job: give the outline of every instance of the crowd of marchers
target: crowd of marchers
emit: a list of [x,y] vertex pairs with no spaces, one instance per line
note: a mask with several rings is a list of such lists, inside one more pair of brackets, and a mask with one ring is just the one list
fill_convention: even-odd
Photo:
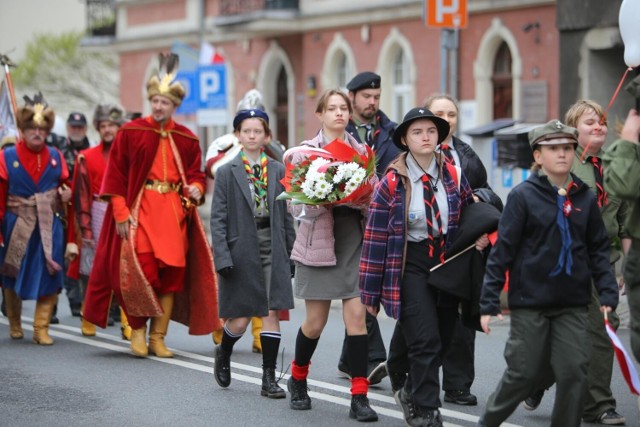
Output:
[[[487,397],[478,426],[500,426],[520,404],[533,412],[554,382],[556,390],[551,426],[579,426],[582,421],[607,425],[625,425],[610,387],[614,352],[604,327],[605,317],[616,330],[618,295],[624,285],[630,304],[634,355],[640,356],[640,284],[640,181],[640,116],[632,109],[616,142],[605,152],[608,124],[604,109],[592,100],[578,100],[564,116],[532,129],[528,136],[532,154],[531,176],[512,190],[505,203],[491,189],[486,169],[470,145],[457,138],[458,102],[448,94],[433,94],[396,124],[380,110],[381,77],[371,71],[354,75],[344,91],[335,88],[319,95],[316,110],[318,133],[287,151],[274,138],[260,92],[251,89],[239,103],[232,124],[233,132],[211,142],[203,163],[198,137],[173,118],[187,91],[175,78],[180,59],[174,54],[161,54],[159,66],[146,83],[150,115],[128,114],[118,105],[96,105],[92,123],[100,138],[96,145],[87,139],[88,118],[78,111],[68,115],[66,138],[52,133],[56,113],[39,92],[15,111],[19,135],[2,139],[0,157],[0,274],[5,314],[11,339],[23,339],[22,300],[36,300],[32,340],[39,345],[52,345],[49,324],[57,323],[56,308],[64,289],[73,316],[79,316],[84,337],[118,321],[134,357],[175,357],[164,341],[171,319],[188,326],[190,335],[213,335],[214,379],[220,387],[231,387],[233,347],[251,325],[253,351],[263,354],[261,395],[271,399],[288,398],[278,381],[278,370],[291,372],[286,385],[291,410],[311,410],[308,382],[311,362],[334,300],[341,300],[346,335],[336,370],[351,382],[349,417],[362,422],[379,420],[367,397],[369,386],[389,377],[395,399],[408,426],[442,426],[441,400],[458,405],[478,405],[478,398],[472,393],[476,331],[490,332],[490,317],[510,315],[510,332],[505,349],[506,369],[494,392]],[[288,320],[296,297],[304,301],[305,317],[297,332],[293,361],[277,369],[281,337],[280,322]],[[376,159],[363,182],[348,190],[338,181],[358,168],[335,153],[349,153],[355,159]],[[207,192],[207,175],[213,188],[209,237],[197,212]],[[397,322],[390,342],[384,343],[376,317],[381,308]],[[311,181],[332,185],[337,187],[331,200],[312,199]],[[309,191],[302,201],[289,195],[293,183]],[[624,279],[616,284],[614,264],[624,259]],[[359,198],[344,196],[357,187]],[[316,189],[313,197],[329,194]]]

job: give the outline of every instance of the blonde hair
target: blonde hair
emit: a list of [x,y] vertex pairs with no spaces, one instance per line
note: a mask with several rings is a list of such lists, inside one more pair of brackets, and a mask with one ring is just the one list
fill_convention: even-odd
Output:
[[459,106],[457,101],[451,96],[447,94],[443,93],[435,93],[425,98],[423,106],[431,111],[431,106],[434,102],[438,100],[443,99],[450,101],[455,107],[458,114],[459,114]]
[[592,100],[586,99],[582,99],[573,104],[566,112],[564,121],[566,125],[576,128],[579,120],[582,115],[586,112],[591,109],[597,114],[601,121],[601,125],[607,126],[607,122],[605,112],[602,106],[596,102]]

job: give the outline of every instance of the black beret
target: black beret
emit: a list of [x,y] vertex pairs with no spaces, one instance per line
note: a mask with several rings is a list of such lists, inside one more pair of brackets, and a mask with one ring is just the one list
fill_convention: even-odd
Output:
[[233,121],[233,126],[234,130],[239,130],[241,123],[245,120],[251,118],[256,118],[264,120],[269,125],[269,119],[268,115],[264,111],[257,109],[248,109],[246,110],[242,110],[238,111]]
[[349,91],[355,92],[362,89],[376,89],[380,88],[381,80],[380,76],[372,72],[367,71],[357,74],[346,86]]

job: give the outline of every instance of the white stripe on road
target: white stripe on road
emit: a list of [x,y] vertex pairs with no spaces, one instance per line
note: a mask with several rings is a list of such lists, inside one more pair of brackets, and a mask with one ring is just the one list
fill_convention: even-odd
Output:
[[[81,335],[80,328],[66,325],[59,324],[50,326],[49,335],[78,343],[121,353],[130,353],[128,343],[117,336],[97,331],[96,337],[85,337]],[[148,359],[205,373],[212,374],[212,368],[215,358],[180,350],[171,349],[176,355],[186,358],[206,363],[206,365],[191,362],[178,359],[164,358],[149,356]],[[261,375],[263,370],[257,367],[235,362],[230,362],[233,369],[233,380],[261,386],[261,378],[241,374],[236,371],[243,371]],[[350,407],[350,399],[311,390],[308,395],[313,398],[347,407]],[[350,388],[331,383],[309,379],[309,385],[336,393],[340,393],[349,396]],[[479,417],[461,412],[440,408],[440,412],[443,416],[469,422],[476,423]],[[378,414],[402,420],[403,416],[401,411],[378,406],[372,405]],[[368,396],[369,400],[388,404],[396,405],[395,398],[369,391]],[[23,315],[23,329],[33,331],[31,324],[33,319]],[[515,424],[503,423],[503,427],[522,427]],[[445,422],[444,425],[448,427],[462,427],[458,425]],[[8,319],[0,318],[0,324],[8,325]],[[116,342],[118,345],[96,340],[95,338]],[[288,379],[289,375],[284,374],[284,378]]]

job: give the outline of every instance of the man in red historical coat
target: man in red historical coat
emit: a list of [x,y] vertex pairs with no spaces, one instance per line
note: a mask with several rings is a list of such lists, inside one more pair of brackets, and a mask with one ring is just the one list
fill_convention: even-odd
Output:
[[[115,105],[103,104],[96,107],[93,119],[93,124],[100,136],[100,142],[97,146],[83,150],[77,157],[73,174],[72,187],[73,201],[69,210],[69,229],[67,249],[67,255],[75,258],[69,265],[67,276],[80,281],[82,301],[84,299],[89,274],[93,263],[96,244],[98,240],[108,202],[98,199],[111,147],[119,129],[125,122],[124,111]],[[95,336],[95,325],[82,318],[81,329],[83,336]],[[128,325],[126,315],[120,314],[122,334],[124,338],[130,339],[131,329]]]
[[[220,326],[217,309],[217,294],[212,253],[195,205],[204,203],[205,175],[201,168],[201,153],[198,138],[188,129],[172,120],[172,115],[185,96],[185,88],[174,80],[177,69],[177,55],[169,54],[160,58],[160,75],[150,77],[147,89],[152,111],[150,116],[131,121],[121,128],[112,147],[101,190],[101,196],[110,202],[98,244],[85,298],[84,318],[101,327],[106,327],[111,290],[115,292],[132,328],[131,350],[137,357],[146,357],[149,351],[159,357],[174,357],[164,344],[170,318],[189,326],[190,334],[208,334]],[[146,322],[151,318],[148,347],[146,340]]]

